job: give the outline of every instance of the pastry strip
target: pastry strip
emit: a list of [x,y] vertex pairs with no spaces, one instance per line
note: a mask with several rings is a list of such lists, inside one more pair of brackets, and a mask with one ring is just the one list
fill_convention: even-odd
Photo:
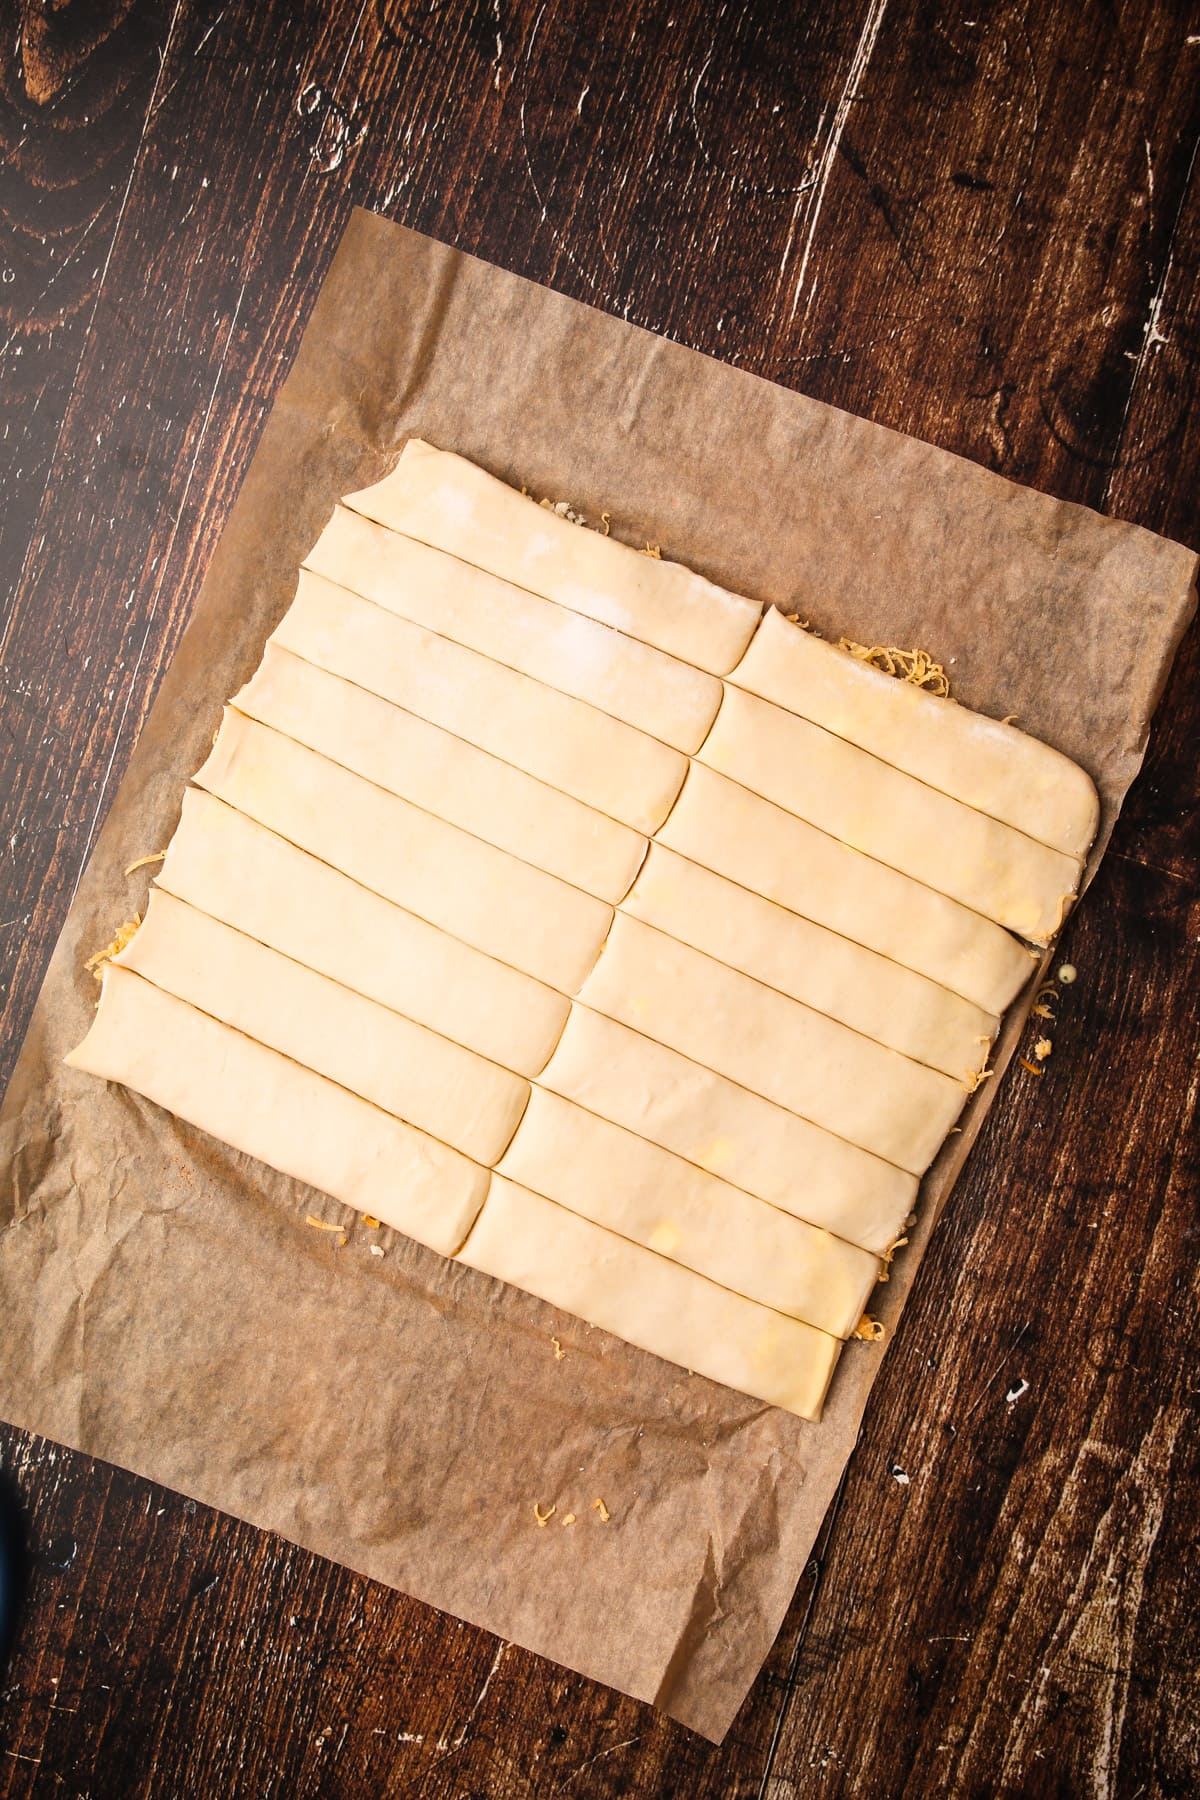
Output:
[[542,1067],[560,1036],[570,1002],[552,989],[474,949],[384,899],[205,792],[190,788],[184,795],[182,817],[157,878],[157,886],[329,978],[444,1035],[500,1065],[528,1077]]
[[656,842],[621,910],[902,1053],[963,1081],[982,1068],[1000,1021],[948,989],[709,870]]
[[1035,969],[1034,956],[1000,926],[941,894],[846,845],[697,761],[691,766],[681,795],[657,838],[668,847],[794,911],[945,986],[990,1013],[1000,1014]]
[[353,1094],[161,990],[126,968],[108,965],[97,1015],[84,1041],[65,1059],[71,1066],[128,1087],[228,1145],[377,1218],[444,1255],[452,1255],[466,1236],[487,1192],[488,1172],[453,1150]]
[[678,793],[689,763],[680,752],[580,701],[399,618],[308,571],[301,571],[295,601],[274,632],[272,642],[451,732],[641,833],[652,833],[662,821]]
[[753,1397],[814,1420],[818,1417],[841,1347],[839,1339],[747,1299],[574,1214],[500,1176],[493,1176],[488,1199],[458,1259],[673,1363]]
[[715,716],[723,692],[718,679],[625,633],[541,597],[403,533],[390,530],[355,511],[339,506],[303,565],[402,617],[586,702],[684,752],[696,751]]
[[611,907],[422,810],[231,709],[227,711],[212,752],[195,778],[197,784],[381,895],[501,961],[569,994],[576,990],[597,956],[612,916]]
[[619,912],[602,956],[580,991],[580,1002],[627,1025],[916,1175],[928,1166],[967,1098],[963,1085],[896,1052]]
[[516,1136],[497,1171],[538,1194],[749,1298],[845,1339],[859,1322],[879,1275],[878,1258],[743,1191],[561,1097],[536,1086]]
[[645,837],[456,736],[270,643],[258,671],[232,701],[237,710],[266,724],[406,800],[607,902],[624,897],[646,852]]
[[538,1083],[747,1191],[882,1256],[901,1234],[917,1199],[917,1178],[620,1023],[574,1004],[560,1040]]
[[1095,788],[1086,773],[1063,754],[1007,724],[923,692],[861,662],[791,623],[770,606],[730,681],[859,745],[901,770],[1069,855],[1082,858],[1095,835],[1100,811]]
[[680,564],[643,555],[614,539],[583,528],[542,508],[467,460],[411,438],[393,471],[378,484],[345,497],[343,504],[387,526],[463,558],[493,574],[720,676],[729,672],[744,651],[762,611],[760,604],[726,591]]
[[1045,944],[1059,928],[1078,886],[1082,863],[949,796],[824,729],[736,687],[729,687],[699,760],[830,835],[958,901],[1033,943]]
[[479,1163],[492,1165],[510,1141],[530,1097],[528,1082],[438,1034],[268,948],[162,890],[152,888],[147,914],[129,945],[113,960],[164,990],[426,1132]]

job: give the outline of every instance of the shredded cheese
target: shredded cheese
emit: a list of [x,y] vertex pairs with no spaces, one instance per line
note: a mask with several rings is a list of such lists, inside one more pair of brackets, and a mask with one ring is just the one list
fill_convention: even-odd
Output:
[[103,966],[126,948],[136,934],[142,922],[140,914],[135,913],[132,919],[121,926],[110,943],[87,960],[84,965],[86,971],[91,972],[98,982],[103,981]]
[[166,855],[166,851],[146,855],[136,860],[125,869],[125,876],[130,876],[135,872],[144,867],[163,861]]
[[604,1501],[600,1496],[593,1501],[591,1509],[597,1512],[602,1523],[610,1522],[611,1514]]
[[560,1340],[556,1337],[551,1337],[555,1361],[563,1360],[565,1356],[565,1352],[562,1347]]
[[883,1323],[865,1313],[852,1334],[855,1338],[870,1342],[879,1342],[885,1337],[886,1333]]
[[568,1512],[561,1518],[561,1523],[564,1527],[573,1525],[576,1521],[576,1516],[573,1512]]
[[890,1278],[890,1265],[897,1251],[909,1243],[908,1235],[901,1235],[894,1239],[882,1254],[880,1271],[877,1277],[878,1283],[886,1283]]
[[944,666],[922,649],[904,650],[896,647],[866,646],[842,637],[838,643],[838,648],[860,661],[939,697],[950,698],[950,684]]
[[533,1508],[538,1528],[545,1528],[558,1509],[552,1504],[544,1514],[540,1504],[535,1503]]

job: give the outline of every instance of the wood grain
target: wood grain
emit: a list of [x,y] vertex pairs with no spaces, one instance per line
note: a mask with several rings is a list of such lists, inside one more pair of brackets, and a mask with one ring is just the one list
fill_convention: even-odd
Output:
[[[0,382],[3,386],[0,818],[0,1061],[8,1074],[53,940],[352,205],[363,203],[610,311],[1062,494],[1197,542],[1200,9],[1168,0],[1127,4],[842,0],[828,8],[363,0],[341,5],[25,1],[0,50]],[[1170,679],[1147,759],[1106,863],[1062,948],[1077,966],[1042,1080],[1016,1073],[977,1146],[874,1394],[859,1450],[772,1657],[724,1747],[713,1751],[644,1708],[151,1485],[9,1430],[0,1443],[27,1507],[34,1573],[21,1638],[0,1692],[0,1791],[15,1795],[678,1796],[1181,1795],[1197,1792],[1196,1098],[1198,882],[1195,632]]]

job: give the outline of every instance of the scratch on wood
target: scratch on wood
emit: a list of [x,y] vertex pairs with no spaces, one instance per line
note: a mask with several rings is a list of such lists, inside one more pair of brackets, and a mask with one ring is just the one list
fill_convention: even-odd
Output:
[[[1151,1555],[1162,1524],[1174,1451],[1184,1420],[1179,1407],[1160,1410],[1129,1467],[1119,1479],[1109,1505],[1099,1519],[1046,1648],[1037,1678],[1028,1696],[1016,1709],[1005,1761],[997,1785],[1002,1789],[1016,1781],[1025,1769],[1049,1682],[1060,1665],[1077,1688],[1081,1671],[1091,1670],[1101,1678],[1092,1711],[1103,1724],[1092,1746],[1091,1791],[1100,1800],[1114,1792],[1131,1679],[1137,1626]],[[1023,1582],[1035,1587],[1037,1563],[1046,1554],[1052,1561],[1059,1547],[1051,1530]],[[1075,1472],[1063,1485],[1064,1494],[1077,1490]],[[1087,1450],[1085,1444],[1076,1459],[1076,1467]]]
[[1116,440],[1112,467],[1106,480],[1101,510],[1107,510],[1114,483],[1121,467],[1121,453],[1135,397],[1138,393],[1148,358],[1153,350],[1170,342],[1160,326],[1168,285],[1173,271],[1176,239],[1195,171],[1200,139],[1199,134],[1193,145],[1180,195],[1179,205],[1169,238],[1161,277],[1151,297],[1143,330],[1142,340],[1126,399]]
[[510,1646],[507,1642],[501,1641],[482,1684],[461,1727],[454,1738],[439,1740],[437,1747],[438,1751],[456,1751],[462,1748],[467,1739],[472,1724],[489,1690],[490,1686],[503,1658]]
[[[871,0],[848,72],[817,165],[806,208],[807,229],[788,322],[794,322],[803,296],[809,261],[826,191],[836,159],[840,142],[849,113],[871,59],[889,0]],[[793,218],[793,233],[789,238],[780,273],[781,281],[785,272],[801,205],[799,200]]]

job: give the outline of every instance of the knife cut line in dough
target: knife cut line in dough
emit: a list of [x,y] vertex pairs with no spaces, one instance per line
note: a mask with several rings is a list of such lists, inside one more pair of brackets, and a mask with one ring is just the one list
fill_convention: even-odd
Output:
[[271,643],[257,671],[231,703],[238,710],[378,785],[495,846],[612,904],[624,897],[645,857],[647,838],[457,736]]
[[443,728],[639,832],[650,835],[661,824],[680,789],[689,761],[683,754],[587,704],[399,617],[304,569],[293,602],[270,641]]
[[581,528],[532,502],[473,463],[410,438],[392,472],[370,488],[345,496],[342,504],[396,530],[451,553],[557,604],[612,626],[715,675],[726,675],[743,653],[762,614],[762,604],[728,592],[677,562],[636,556],[624,543]]
[[542,1088],[534,1087],[520,1127],[497,1172],[538,1194],[731,1290],[845,1339],[860,1319],[879,1275],[880,1259],[741,1190],[635,1135]]
[[379,896],[201,789],[186,790],[181,817],[155,885],[288,957],[525,1077],[543,1068],[563,1030],[571,1003],[556,991],[473,948]]
[[790,813],[854,848],[942,893],[1031,942],[1044,945],[1059,928],[1078,884],[1081,862],[952,797],[823,728],[735,686],[729,687],[698,759]]
[[614,1018],[915,1175],[925,1171],[966,1100],[962,1085],[769,988],[623,913],[618,913],[601,957],[579,993],[581,1003]]
[[152,887],[146,916],[131,942],[115,961],[154,985],[333,1082],[481,1164],[491,1167],[510,1142],[529,1100],[530,1083],[473,1052],[261,944],[160,889]]
[[1035,969],[1035,957],[1002,927],[801,820],[697,760],[691,764],[680,796],[656,839],[667,847],[801,915],[916,971],[993,1014],[1001,1013]]
[[679,1366],[810,1419],[817,1419],[842,1345],[836,1337],[745,1298],[495,1174],[485,1203],[458,1259]]
[[1094,838],[1100,817],[1096,789],[1085,772],[1061,752],[1005,723],[935,697],[859,663],[831,644],[795,627],[769,606],[739,665],[727,677],[732,683],[807,719],[982,812],[1070,856],[1083,858]]
[[538,1084],[764,1200],[881,1256],[893,1242],[917,1201],[918,1178],[629,1027],[576,1003]]
[[488,1189],[489,1172],[428,1135],[162,990],[126,968],[107,966],[97,1015],[82,1043],[65,1058],[71,1066],[124,1085],[236,1149],[379,1219],[444,1255],[454,1255],[479,1212]]
[[599,953],[612,919],[612,907],[441,820],[234,710],[228,708],[212,752],[194,778],[195,783],[376,892],[498,960],[570,994],[577,990]]
[[401,617],[587,703],[685,753],[695,752],[711,725],[722,697],[721,680],[632,636],[475,567],[470,563],[339,505],[303,565]]
[[947,988],[676,853],[661,842],[654,842],[622,910],[746,975],[849,1026],[880,1043],[961,1081],[982,1068],[1000,1021]]

